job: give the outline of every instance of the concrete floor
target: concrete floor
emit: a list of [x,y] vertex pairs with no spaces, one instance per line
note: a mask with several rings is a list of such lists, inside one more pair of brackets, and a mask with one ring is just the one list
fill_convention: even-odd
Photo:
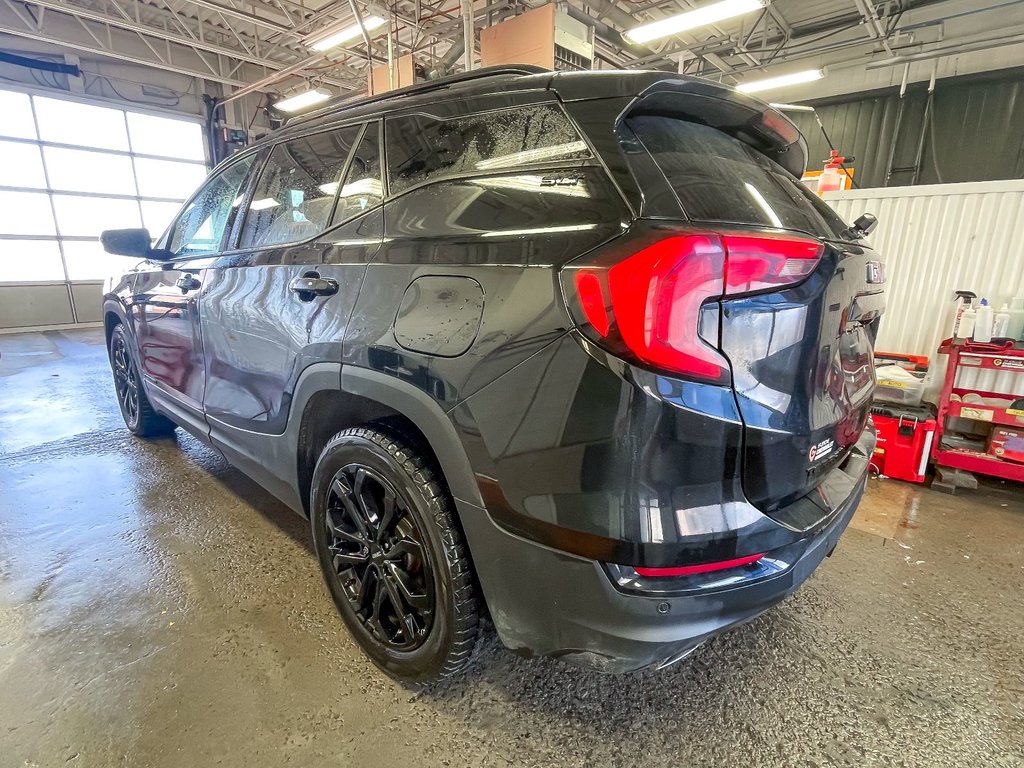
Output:
[[376,671],[348,638],[323,587],[304,522],[189,436],[144,443],[124,431],[114,399],[100,330],[0,337],[0,766],[221,766],[420,765],[484,766],[887,765],[897,766],[1024,765],[1024,493],[998,484],[954,498],[894,481],[873,481],[862,509],[837,550],[797,595],[754,622],[710,642],[687,661],[664,672],[607,677],[547,660],[526,661],[509,654],[490,633],[470,674],[427,693],[411,694]]

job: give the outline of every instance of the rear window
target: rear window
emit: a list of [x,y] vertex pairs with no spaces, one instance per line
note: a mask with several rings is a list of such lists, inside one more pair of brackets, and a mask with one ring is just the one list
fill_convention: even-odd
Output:
[[711,127],[663,116],[638,116],[627,119],[627,124],[651,155],[674,190],[685,213],[691,220],[742,224],[800,230],[824,238],[838,238],[846,225],[830,208],[776,163],[742,142]]

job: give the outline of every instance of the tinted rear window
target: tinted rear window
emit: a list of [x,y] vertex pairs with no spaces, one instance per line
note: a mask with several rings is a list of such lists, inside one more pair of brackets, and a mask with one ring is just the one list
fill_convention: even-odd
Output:
[[657,116],[638,116],[627,119],[627,124],[647,149],[673,188],[687,216],[696,221],[723,222],[800,230],[820,237],[837,238],[846,226],[831,209],[776,163],[742,142],[713,128],[673,118]]

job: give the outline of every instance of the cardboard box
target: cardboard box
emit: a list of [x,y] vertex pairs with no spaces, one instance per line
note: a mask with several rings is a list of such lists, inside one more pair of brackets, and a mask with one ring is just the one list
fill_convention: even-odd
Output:
[[373,67],[369,76],[368,91],[372,96],[393,90],[415,84],[415,66],[412,54],[407,54],[396,59],[393,63],[390,77],[387,63]]
[[998,426],[993,429],[990,439],[988,452],[992,455],[1005,460],[1024,463],[1024,430]]

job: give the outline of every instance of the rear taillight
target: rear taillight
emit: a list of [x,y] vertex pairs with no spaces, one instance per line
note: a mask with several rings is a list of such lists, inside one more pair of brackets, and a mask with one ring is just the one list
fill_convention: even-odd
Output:
[[785,235],[677,232],[640,241],[638,250],[622,253],[620,246],[583,262],[575,262],[562,271],[563,290],[578,327],[587,337],[616,354],[627,355],[655,369],[714,383],[728,383],[728,363],[713,345],[717,342],[717,322],[701,324],[701,310],[721,297],[775,289],[801,281],[815,268],[824,250],[817,241]]
[[783,236],[728,234],[721,236],[727,252],[726,296],[730,296],[773,289],[801,281],[815,269],[823,252],[822,246],[813,240]]

